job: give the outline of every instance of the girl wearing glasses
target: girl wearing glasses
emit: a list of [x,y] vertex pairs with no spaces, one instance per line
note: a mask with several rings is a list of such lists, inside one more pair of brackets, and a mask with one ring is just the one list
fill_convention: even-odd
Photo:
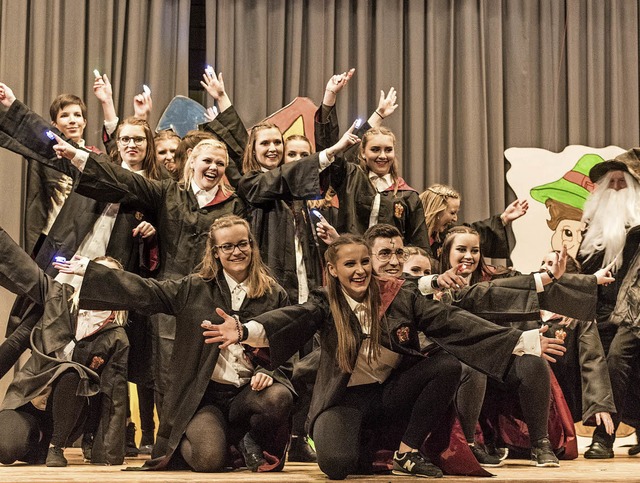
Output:
[[[227,149],[224,143],[211,139],[202,140],[191,152],[185,165],[183,181],[179,183],[170,178],[160,181],[150,180],[112,164],[97,156],[79,151],[57,137],[57,143],[54,148],[58,156],[70,159],[82,172],[76,191],[85,196],[112,202],[125,202],[152,215],[157,220],[159,251],[160,255],[157,279],[176,279],[190,274],[203,255],[211,223],[220,217],[229,214],[244,214],[244,204],[224,181],[225,170],[228,165]],[[166,389],[175,330],[175,317],[159,314],[152,325],[154,329],[154,376],[158,401],[157,407],[162,407],[161,400]],[[134,143],[130,139],[129,146]]]
[[[215,472],[231,465],[227,446],[233,445],[241,451],[247,467],[254,471],[280,470],[284,464],[283,454],[288,438],[288,421],[292,400],[292,387],[282,371],[267,371],[263,366],[268,362],[268,353],[242,344],[226,345],[204,343],[201,323],[206,320],[220,320],[215,311],[217,307],[244,320],[288,304],[287,294],[269,274],[251,237],[248,222],[236,216],[224,216],[214,221],[208,234],[204,256],[196,273],[180,279],[160,281],[141,278],[133,274],[108,270],[90,261],[84,275],[86,280],[81,292],[81,306],[115,310],[136,310],[146,314],[163,313],[176,315],[176,335],[170,375],[171,384],[166,394],[164,412],[154,449],[163,448],[158,458],[145,465],[157,469],[178,469],[186,467],[199,472]],[[67,263],[63,270],[82,272],[84,263]]]
[[[421,451],[424,440],[438,430],[442,417],[429,406],[430,398],[440,390],[430,386],[431,361],[419,354],[418,331],[422,331],[455,357],[500,380],[506,373],[518,343],[522,338],[540,340],[540,353],[560,354],[562,349],[553,339],[541,340],[536,330],[526,334],[514,329],[499,327],[462,310],[429,300],[396,278],[372,279],[371,252],[362,239],[352,235],[344,235],[330,245],[325,254],[327,265],[327,289],[314,291],[308,302],[275,310],[252,319],[240,319],[246,323],[239,327],[236,319],[218,311],[225,321],[219,325],[209,325],[204,333],[207,342],[225,347],[243,340],[255,345],[268,344],[274,366],[285,360],[319,329],[321,340],[321,358],[316,385],[322,391],[314,391],[309,418],[309,429],[315,443],[320,467],[331,479],[344,479],[347,475],[366,472],[378,439],[368,441],[365,435],[390,429],[403,433],[393,460],[393,469],[396,474],[438,477],[443,474]],[[382,427],[391,421],[391,428]]]
[[250,223],[263,258],[280,284],[286,289],[292,301],[305,302],[310,289],[322,285],[322,266],[321,249],[306,206],[293,200],[308,200],[320,198],[328,186],[328,175],[327,168],[342,151],[360,140],[348,131],[337,143],[327,149],[291,163],[284,163],[284,142],[282,133],[276,125],[266,122],[259,123],[252,128],[249,135],[225,90],[222,75],[216,76],[208,72],[203,75],[202,84],[219,105],[220,114],[204,127],[225,142],[235,163],[232,173],[228,177],[232,183],[236,183],[238,194],[248,205]]

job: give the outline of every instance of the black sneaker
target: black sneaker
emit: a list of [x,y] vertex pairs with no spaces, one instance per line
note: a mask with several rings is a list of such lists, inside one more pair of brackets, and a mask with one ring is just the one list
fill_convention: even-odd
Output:
[[504,465],[504,461],[498,457],[493,455],[488,454],[483,445],[475,444],[470,444],[469,446],[474,456],[480,465],[484,467],[500,467]]
[[317,457],[316,453],[308,443],[307,438],[302,436],[295,435],[291,437],[291,443],[288,452],[288,462],[296,462],[313,463],[317,462]]
[[530,463],[532,466],[543,467],[559,467],[559,461],[552,449],[550,441],[548,438],[543,438],[533,443],[531,451],[531,459]]
[[439,468],[429,461],[429,459],[418,452],[413,452],[399,453],[396,451],[393,457],[393,466],[392,473],[396,475],[405,475],[430,478],[439,478],[443,477],[443,474],[440,468]]
[[485,448],[488,454],[492,456],[496,457],[504,461],[508,457],[509,453],[509,448],[496,446],[495,443],[485,443]]
[[90,433],[84,433],[82,439],[81,446],[83,457],[83,462],[91,462],[92,454],[92,448],[94,439],[94,435]]
[[57,446],[51,446],[48,450],[46,461],[45,463],[47,467],[66,467],[68,463],[66,458],[64,456],[64,448]]

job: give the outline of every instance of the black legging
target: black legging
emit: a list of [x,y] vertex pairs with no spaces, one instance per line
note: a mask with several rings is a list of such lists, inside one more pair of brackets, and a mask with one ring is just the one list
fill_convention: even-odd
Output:
[[292,393],[283,385],[274,381],[273,385],[257,392],[247,385],[240,389],[211,382],[199,409],[188,424],[180,446],[182,457],[193,470],[199,472],[214,472],[222,470],[226,463],[228,441],[236,443],[248,430],[256,442],[262,446],[267,438],[279,427],[287,422],[293,401]]
[[480,415],[486,390],[487,380],[487,376],[465,364],[462,364],[462,374],[459,387],[456,392],[455,402],[458,416],[465,438],[468,443],[474,443],[476,427]]
[[[528,427],[530,442],[533,443],[548,436],[548,426],[550,395],[550,384],[549,367],[546,361],[540,357],[529,355],[515,356],[503,383],[490,379],[488,384],[489,392],[497,392],[498,394],[513,393],[514,389],[517,393],[524,420]],[[484,404],[483,413],[490,421],[494,422],[498,420],[497,407],[493,404]]]
[[332,479],[342,479],[358,470],[360,460],[369,456],[361,440],[361,430],[364,425],[379,425],[379,421],[384,421],[399,414],[409,414],[409,422],[401,441],[413,448],[420,448],[431,431],[438,427],[444,418],[451,403],[460,380],[461,366],[459,360],[441,350],[406,370],[394,372],[384,384],[371,384],[346,388],[346,393],[340,402],[321,413],[317,418],[313,427],[313,435],[320,469]]
[[77,396],[76,392],[80,378],[76,371],[71,370],[62,374],[55,382],[45,411],[38,410],[30,402],[15,410],[4,410],[0,412],[0,463],[10,464],[18,460],[33,463],[43,463],[42,450],[48,447],[49,443],[58,446],[65,447],[80,435],[80,428],[86,415],[87,397]]

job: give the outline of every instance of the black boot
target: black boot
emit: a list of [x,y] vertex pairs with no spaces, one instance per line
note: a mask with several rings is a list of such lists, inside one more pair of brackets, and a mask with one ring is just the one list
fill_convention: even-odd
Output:
[[629,448],[628,453],[630,456],[634,456],[640,453],[640,429],[637,428],[636,431],[637,444]]
[[154,432],[151,430],[146,430],[142,429],[142,436],[139,450],[139,454],[146,454],[150,455],[152,451],[154,442]]
[[307,438],[303,436],[293,435],[292,434],[290,446],[288,452],[288,462],[297,462],[312,463],[317,462],[317,457],[316,453],[308,443]]
[[66,467],[68,462],[64,455],[64,448],[57,446],[50,446],[48,452],[45,465],[48,467]]
[[132,422],[127,424],[126,430],[125,451],[125,457],[135,457],[139,455],[139,451],[136,445],[135,440],[135,434],[136,428],[134,423]]
[[613,444],[615,439],[615,435],[608,435],[603,425],[598,425],[593,436],[592,443],[583,455],[587,459],[609,459],[614,457]]
[[239,443],[239,448],[244,458],[247,468],[254,472],[257,472],[259,467],[266,463],[261,447],[258,445],[248,432]]

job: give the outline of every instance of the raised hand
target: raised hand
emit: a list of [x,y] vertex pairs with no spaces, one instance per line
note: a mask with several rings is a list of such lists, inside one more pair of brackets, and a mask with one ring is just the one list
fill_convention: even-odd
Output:
[[355,68],[352,68],[348,71],[344,72],[340,74],[336,74],[331,77],[327,83],[323,99],[323,104],[327,106],[331,106],[335,105],[336,97],[339,91],[346,86],[349,81],[355,72]]
[[510,223],[526,214],[529,207],[528,200],[524,199],[522,200],[518,199],[513,202],[506,207],[504,211],[500,216],[505,226]]
[[397,92],[394,87],[391,87],[386,95],[385,95],[383,90],[380,91],[380,96],[378,106],[376,110],[380,117],[385,118],[391,115],[395,111],[398,106],[397,101]]
[[152,109],[152,100],[150,92],[144,92],[133,97],[134,117],[140,119],[147,120],[148,116]]
[[607,285],[615,281],[615,279],[612,274],[611,270],[615,265],[617,261],[617,256],[611,263],[595,272],[594,274],[596,277],[598,285]]
[[10,107],[12,103],[16,100],[16,98],[11,88],[5,84],[0,82],[0,104],[6,107]]
[[103,76],[96,77],[94,81],[93,88],[94,94],[98,100],[102,103],[113,102],[113,97],[112,86],[106,74],[101,75]]
[[358,136],[353,133],[356,127],[356,120],[354,123],[333,146],[327,149],[327,154],[330,159],[335,155],[341,153],[345,151],[353,145],[358,143],[362,140]]
[[77,149],[73,146],[61,138],[56,134],[50,131],[56,143],[53,147],[58,159],[66,158],[65,159],[71,160],[75,157],[77,153]]
[[216,78],[214,70],[205,70],[201,84],[213,99],[218,102],[220,112],[222,112],[231,106],[231,100],[226,92],[222,72],[220,72]]
[[208,107],[205,111],[204,115],[208,122],[209,122],[213,121],[218,114],[218,109],[214,106],[212,107]]
[[67,261],[60,257],[56,257],[56,258],[52,265],[57,270],[62,273],[69,274],[73,274],[77,275],[84,276],[89,259],[78,255],[74,255],[72,259]]

